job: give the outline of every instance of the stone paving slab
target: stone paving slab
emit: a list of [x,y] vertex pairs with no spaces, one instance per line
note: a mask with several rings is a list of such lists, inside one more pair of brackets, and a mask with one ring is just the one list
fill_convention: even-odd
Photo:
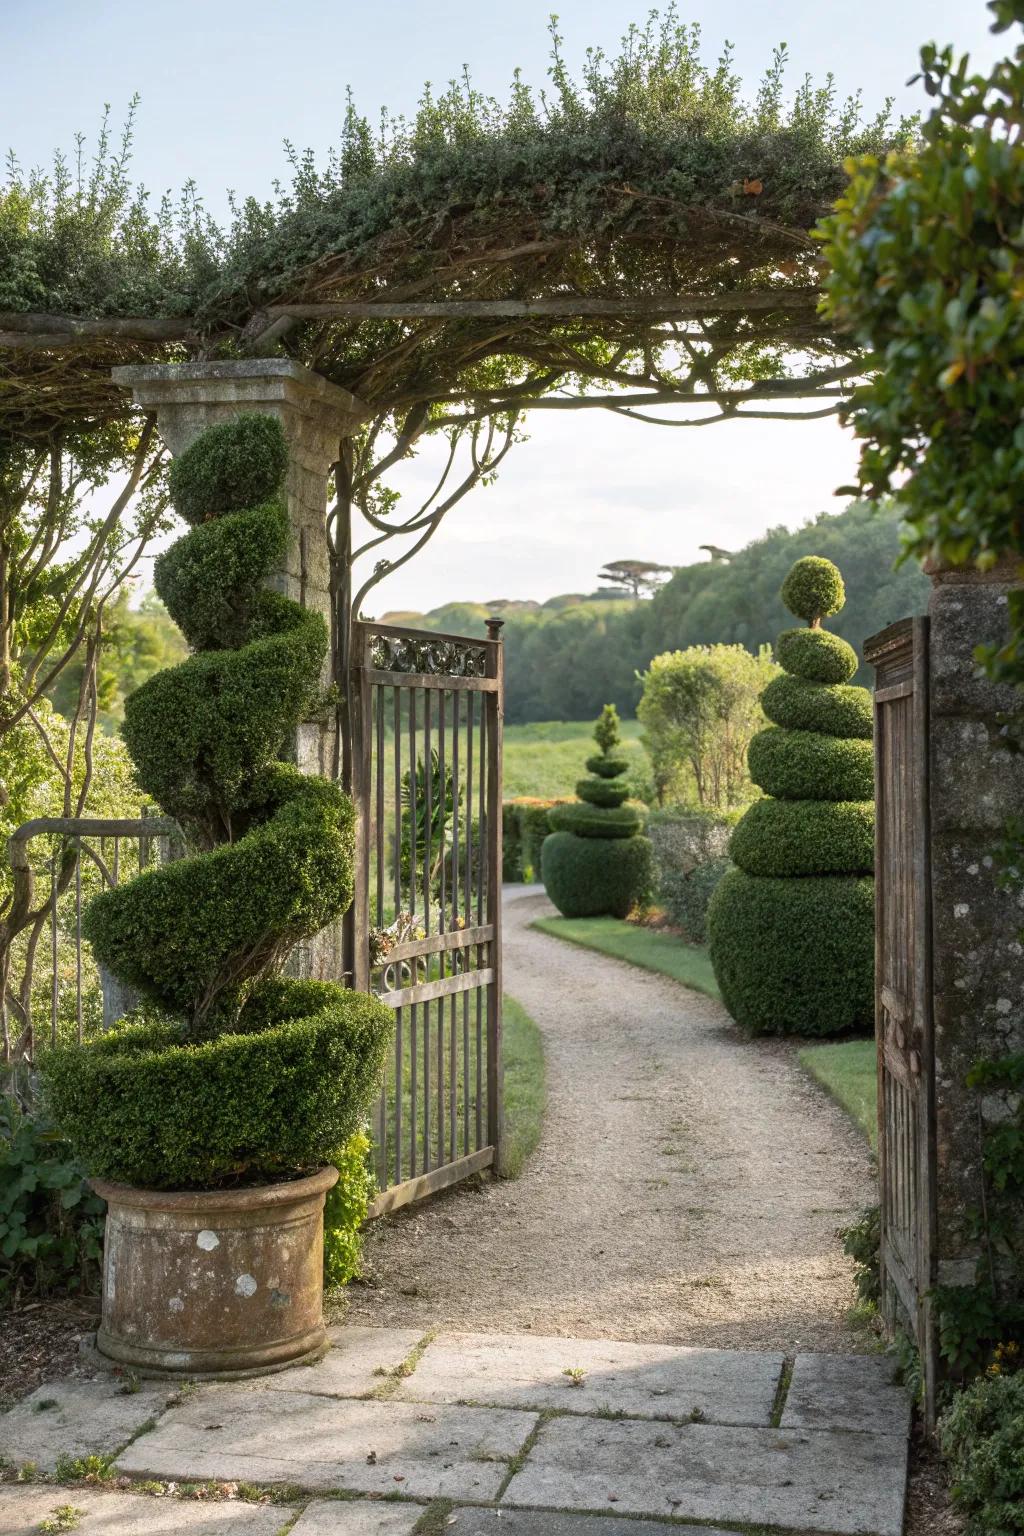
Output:
[[898,1367],[889,1356],[845,1356],[822,1354],[797,1355],[781,1421],[782,1428],[842,1429],[892,1435],[906,1439],[909,1434],[911,1406],[907,1391],[894,1380]]
[[41,1472],[54,1472],[59,1456],[77,1458],[92,1454],[111,1454],[119,1450],[148,1421],[163,1411],[173,1388],[165,1384],[140,1386],[136,1392],[126,1392],[123,1383],[111,1375],[95,1380],[66,1380],[44,1384],[0,1417],[0,1454],[16,1466],[32,1461]]
[[413,1375],[402,1382],[396,1395],[405,1401],[468,1402],[518,1408],[555,1409],[586,1415],[604,1411],[634,1417],[687,1419],[695,1415],[714,1423],[768,1426],[783,1365],[783,1355],[526,1335],[441,1334],[428,1345]]
[[[401,1505],[357,1501],[317,1500],[310,1503],[288,1536],[409,1536],[424,1513],[424,1506],[415,1504]],[[456,1527],[451,1536],[456,1536]]]
[[458,1521],[452,1528],[452,1536],[741,1536],[737,1531],[729,1532],[717,1527],[669,1524],[644,1520],[610,1518],[544,1511],[530,1511],[505,1509],[457,1509]]
[[536,1423],[535,1415],[498,1409],[471,1409],[381,1401],[356,1401],[288,1391],[257,1392],[245,1388],[198,1395],[168,1412],[155,1430],[134,1442],[115,1464],[118,1470],[157,1478],[243,1480],[259,1483],[293,1483],[309,1490],[345,1489],[366,1493],[398,1493],[416,1498],[446,1497],[481,1502],[494,1499],[507,1472],[506,1462],[520,1450]]
[[22,1487],[0,1486],[0,1536],[38,1536],[39,1523],[60,1508],[69,1505],[83,1512],[75,1528],[76,1536],[276,1536],[295,1512],[283,1506],[257,1506],[235,1501],[201,1502],[118,1493],[99,1493],[86,1488],[27,1485]]
[[300,1391],[342,1397],[368,1396],[379,1389],[387,1375],[404,1361],[423,1336],[422,1331],[413,1329],[393,1329],[353,1326],[332,1328],[327,1331],[332,1347],[321,1360],[312,1365],[300,1365],[256,1380],[252,1385],[256,1390]]
[[507,1504],[622,1513],[737,1524],[778,1525],[794,1530],[833,1533],[837,1536],[902,1536],[907,1444],[898,1438],[847,1432],[782,1431],[695,1424],[677,1426],[639,1421],[610,1421],[565,1417],[545,1423],[523,1469],[516,1474],[503,1497]]

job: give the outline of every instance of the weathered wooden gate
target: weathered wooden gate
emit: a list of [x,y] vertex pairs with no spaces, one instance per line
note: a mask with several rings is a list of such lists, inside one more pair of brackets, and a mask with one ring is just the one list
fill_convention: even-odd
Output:
[[934,1051],[932,1017],[929,836],[928,619],[915,617],[893,625],[865,643],[865,657],[877,671],[874,701],[876,788],[876,1029],[878,1072],[878,1155],[880,1188],[882,1305],[890,1328],[899,1320],[917,1342],[923,1363],[929,1422],[934,1412],[936,1350],[930,1293],[935,1283],[936,1184]]
[[377,1215],[426,1196],[490,1166],[500,1166],[502,1135],[501,993],[501,783],[503,683],[501,621],[490,621],[486,640],[430,633],[365,621],[353,624],[351,687],[354,797],[357,810],[356,887],[352,928],[352,983],[375,993],[395,1011],[394,1050],[374,1122],[379,1194],[370,1214]]

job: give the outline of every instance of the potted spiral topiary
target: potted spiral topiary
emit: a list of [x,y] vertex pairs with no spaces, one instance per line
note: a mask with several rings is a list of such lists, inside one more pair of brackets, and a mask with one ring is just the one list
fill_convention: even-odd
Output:
[[763,691],[760,703],[771,724],[753,737],[747,754],[751,776],[767,795],[750,807],[731,835],[730,852],[734,865],[717,886],[708,913],[710,954],[723,999],[736,1021],[756,1032],[826,1035],[873,1024],[874,894],[874,841],[872,701],[867,689],[848,685],[857,668],[857,655],[847,642],[822,627],[823,618],[841,610],[846,596],[840,571],[826,558],[807,557],[796,562],[782,587],[783,602],[809,627],[786,630],[777,641],[777,657],[784,670]]
[[600,751],[585,761],[591,776],[577,782],[578,801],[555,806],[547,813],[552,830],[541,847],[541,873],[548,896],[565,917],[608,915],[624,918],[647,894],[651,883],[652,851],[650,840],[641,834],[642,820],[638,811],[625,803],[630,793],[624,779],[628,762],[615,752],[620,742],[618,714],[613,704],[605,706],[593,732]]
[[99,962],[144,1000],[134,1016],[83,1046],[54,1050],[43,1064],[45,1087],[54,1116],[108,1202],[100,1353],[135,1368],[199,1374],[249,1373],[306,1358],[322,1346],[322,1222],[324,1195],[338,1177],[330,1162],[357,1128],[380,1079],[391,1021],[384,1005],[332,983],[284,978],[280,973],[293,945],[330,925],[348,906],[353,892],[353,807],[338,786],[279,759],[286,742],[316,704],[329,637],[322,619],[264,584],[285,556],[289,528],[282,494],[288,451],[277,419],[250,413],[205,431],[171,466],[171,492],[177,511],[192,528],[156,562],[156,587],[194,652],[183,664],[156,674],[126,701],[124,734],[141,787],[183,828],[191,853],[98,896],[85,912],[84,928]]

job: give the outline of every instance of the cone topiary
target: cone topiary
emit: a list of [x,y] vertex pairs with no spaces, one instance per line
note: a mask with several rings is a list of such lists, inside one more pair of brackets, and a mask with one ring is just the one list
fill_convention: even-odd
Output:
[[762,692],[762,708],[771,724],[753,738],[747,756],[752,777],[768,796],[753,804],[733,832],[729,851],[734,865],[717,886],[708,914],[710,953],[721,994],[734,1019],[754,1032],[823,1035],[872,1026],[873,1018],[874,906],[874,839],[872,705],[868,690],[849,685],[858,663],[853,647],[821,626],[824,618],[842,608],[846,596],[841,575],[830,561],[810,556],[795,563],[782,588],[784,602],[809,627],[786,630],[775,647],[784,671]]
[[334,984],[279,976],[292,946],[328,926],[348,907],[353,893],[353,808],[339,787],[280,760],[285,744],[316,703],[329,639],[322,618],[265,586],[286,553],[288,531],[283,489],[288,457],[281,425],[270,416],[242,415],[203,434],[172,466],[171,487],[177,511],[193,527],[156,562],[156,588],[194,650],[183,664],[156,674],[126,701],[124,734],[142,790],[178,821],[193,852],[99,895],[86,910],[83,927],[99,962],[146,999],[141,1015],[86,1045],[49,1052],[43,1070],[55,1119],[93,1175],[156,1188],[199,1188],[306,1172],[330,1160],[357,1128],[380,1077],[392,1019],[384,1005]]
[[638,811],[627,803],[629,791],[623,777],[629,764],[614,751],[619,745],[619,721],[614,705],[606,705],[593,733],[601,751],[585,760],[591,776],[577,782],[578,801],[556,806],[548,813],[552,831],[541,847],[541,875],[549,897],[564,917],[608,915],[624,918],[647,894],[651,885],[652,845],[641,833],[642,820]]

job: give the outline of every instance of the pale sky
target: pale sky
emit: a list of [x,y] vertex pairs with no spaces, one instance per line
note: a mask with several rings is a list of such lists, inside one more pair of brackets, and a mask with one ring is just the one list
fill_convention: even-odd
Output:
[[[24,165],[46,164],[57,145],[70,150],[76,129],[93,136],[103,102],[111,102],[115,121],[136,89],[142,96],[135,145],[135,174],[157,195],[194,177],[212,212],[223,214],[227,190],[264,197],[285,169],[282,140],[323,153],[336,140],[348,83],[371,120],[384,103],[394,112],[411,112],[425,78],[440,86],[467,64],[478,87],[502,96],[516,63],[535,87],[545,84],[549,0],[523,0],[500,6],[468,0],[391,0],[375,6],[338,0],[92,0],[0,0],[0,52],[4,71],[0,148],[12,147]],[[381,586],[367,608],[429,608],[447,601],[507,597],[543,599],[558,592],[594,589],[597,568],[609,558],[643,558],[676,565],[695,559],[704,541],[737,548],[773,524],[798,525],[822,510],[839,510],[834,488],[853,479],[856,445],[834,422],[725,424],[675,430],[623,421],[604,412],[533,414],[529,442],[512,449],[496,485],[476,492],[452,512],[430,546]],[[680,0],[681,17],[701,23],[709,63],[727,38],[736,44],[735,64],[752,94],[776,42],[789,43],[791,84],[832,71],[842,96],[861,87],[869,114],[890,94],[904,112],[924,107],[923,92],[907,86],[922,41],[953,42],[981,66],[1005,49],[1006,39],[992,39],[981,0]],[[575,64],[588,44],[613,49],[630,20],[644,21],[648,0],[561,0],[557,7],[567,58]],[[426,466],[414,465],[402,476],[411,488],[427,479]]]

